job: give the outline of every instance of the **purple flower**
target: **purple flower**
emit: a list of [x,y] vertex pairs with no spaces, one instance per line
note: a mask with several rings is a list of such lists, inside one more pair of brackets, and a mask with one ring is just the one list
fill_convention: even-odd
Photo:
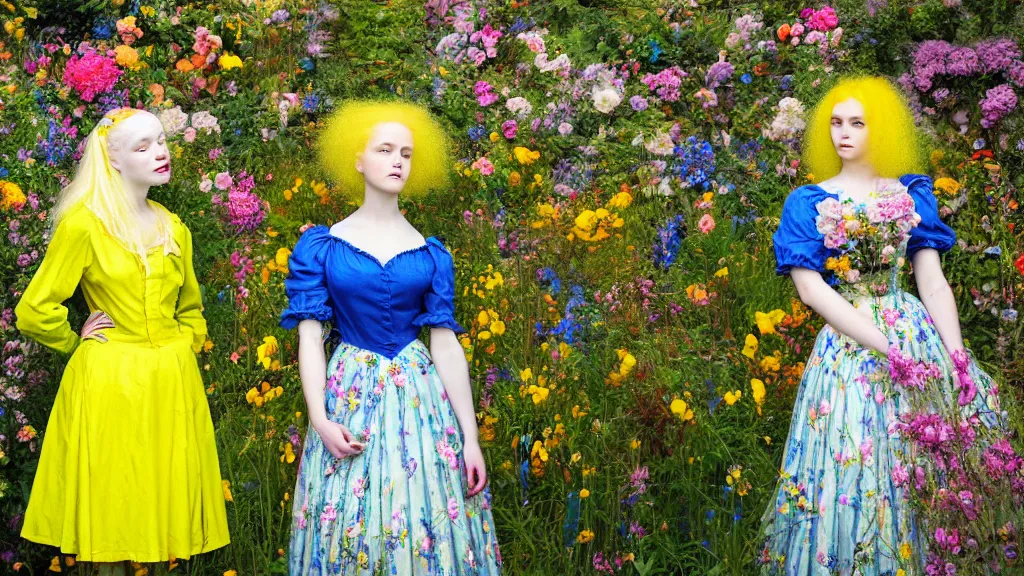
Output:
[[734,72],[734,66],[730,63],[725,61],[721,61],[713,64],[708,70],[706,77],[706,85],[713,90],[728,80]]
[[647,99],[644,97],[639,95],[635,95],[630,98],[629,102],[634,111],[642,111],[647,109],[649,105]]
[[954,76],[970,76],[975,74],[979,71],[980,65],[977,52],[973,49],[968,47],[957,47],[948,54],[946,66],[947,73]]
[[502,125],[502,130],[505,138],[511,140],[515,138],[517,133],[518,127],[516,120],[506,120]]
[[1002,84],[986,91],[986,97],[980,101],[980,105],[983,116],[981,123],[982,127],[986,128],[990,128],[1016,108],[1017,102],[1017,97],[1012,88],[1009,84]]
[[1013,63],[1021,57],[1021,51],[1014,40],[1007,38],[996,38],[979,42],[975,47],[981,66],[981,72],[990,73],[1008,70]]

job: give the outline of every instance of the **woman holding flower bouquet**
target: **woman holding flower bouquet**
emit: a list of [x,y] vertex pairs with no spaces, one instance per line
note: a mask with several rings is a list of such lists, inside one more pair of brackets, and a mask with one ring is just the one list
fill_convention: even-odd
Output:
[[[857,78],[842,81],[821,100],[808,122],[803,161],[819,183],[799,187],[788,196],[774,240],[778,273],[791,276],[802,301],[826,319],[802,377],[775,496],[763,518],[765,544],[760,555],[764,574],[894,576],[953,574],[967,565],[975,573],[1007,566],[1016,556],[1013,502],[1022,489],[1021,460],[1003,437],[1005,417],[998,404],[996,384],[977,365],[964,347],[954,297],[941,268],[940,254],[955,246],[955,233],[940,220],[930,177],[921,174],[918,145],[910,109],[889,82],[880,78]],[[920,299],[903,290],[911,268]]]

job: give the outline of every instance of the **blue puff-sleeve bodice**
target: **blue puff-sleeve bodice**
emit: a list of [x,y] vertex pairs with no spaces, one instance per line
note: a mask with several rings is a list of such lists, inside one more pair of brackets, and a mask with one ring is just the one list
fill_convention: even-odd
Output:
[[445,327],[457,332],[465,332],[454,318],[454,266],[452,256],[440,241],[430,236],[422,246],[400,253],[384,263],[341,238],[332,235],[326,226],[314,226],[303,233],[289,260],[289,274],[284,283],[289,303],[281,317],[280,326],[291,329],[304,319],[331,321],[342,340],[355,346],[392,358],[418,337],[421,327]]
[[787,275],[793,267],[805,268],[824,273],[826,261],[830,251],[824,246],[824,236],[817,229],[817,204],[828,197],[835,197],[818,186],[809,185],[799,187],[791,192],[784,203],[780,224],[773,236],[773,241],[777,264],[776,273],[780,275]]
[[932,248],[937,250],[941,253],[949,250],[955,245],[956,237],[955,232],[939,218],[938,205],[934,194],[932,180],[929,176],[916,174],[907,174],[900,178],[901,183],[907,187],[915,203],[915,209],[921,218],[920,223],[912,230],[907,249],[907,257],[911,259],[918,250],[925,248]]

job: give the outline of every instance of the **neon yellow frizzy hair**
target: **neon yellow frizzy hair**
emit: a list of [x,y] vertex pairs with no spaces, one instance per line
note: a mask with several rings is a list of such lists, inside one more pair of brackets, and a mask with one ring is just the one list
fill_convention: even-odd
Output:
[[[139,110],[131,108],[118,108],[108,112],[87,137],[86,147],[73,179],[61,192],[52,211],[52,225],[54,229],[72,209],[84,203],[101,221],[109,234],[119,241],[125,248],[140,256],[144,265],[147,264],[147,248],[138,216],[127,195],[120,172],[111,166],[108,151],[108,136],[121,120],[135,115]],[[163,211],[157,211],[158,235],[159,243],[166,246],[170,239],[170,223]]]

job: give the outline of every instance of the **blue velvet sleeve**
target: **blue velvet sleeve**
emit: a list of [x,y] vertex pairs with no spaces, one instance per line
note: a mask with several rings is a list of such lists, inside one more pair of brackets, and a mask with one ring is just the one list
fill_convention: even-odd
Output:
[[828,250],[824,244],[824,237],[817,229],[816,219],[818,214],[816,204],[829,196],[821,188],[801,187],[790,193],[784,204],[779,227],[773,236],[773,241],[777,264],[776,273],[780,275],[788,275],[793,267],[809,269],[824,273]]
[[289,306],[281,314],[280,325],[287,329],[294,328],[302,319],[315,319],[323,322],[333,320],[333,312],[329,302],[329,294],[326,280],[324,255],[331,241],[328,228],[322,226],[315,226],[305,231],[297,243],[289,259],[289,272],[284,284]]
[[424,311],[413,320],[414,325],[420,327],[430,326],[448,328],[457,333],[467,332],[454,319],[454,294],[455,290],[454,271],[454,264],[452,256],[440,241],[432,237],[427,239],[428,251],[435,263],[435,269],[430,288],[424,295]]
[[938,205],[934,194],[932,179],[927,175],[909,174],[899,179],[907,187],[915,203],[915,209],[921,218],[920,223],[912,230],[907,249],[907,257],[912,259],[915,253],[924,248],[931,248],[943,253],[952,248],[956,241],[956,233],[940,219],[938,212]]

